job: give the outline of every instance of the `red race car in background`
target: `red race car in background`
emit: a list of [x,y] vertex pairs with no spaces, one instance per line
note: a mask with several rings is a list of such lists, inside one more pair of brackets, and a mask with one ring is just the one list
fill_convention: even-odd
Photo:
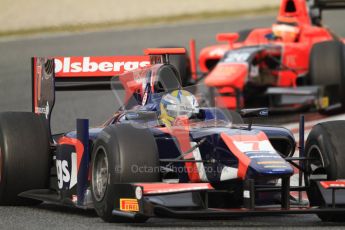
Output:
[[336,9],[345,8],[345,1],[337,0],[317,0],[313,1],[299,0],[282,0],[277,20],[271,27],[247,30],[236,33],[219,33],[216,40],[228,43],[210,46],[202,49],[199,56],[199,66],[205,77],[205,84],[209,87],[210,97],[215,105],[226,108],[233,109],[245,107],[267,106],[272,110],[282,111],[315,108],[323,112],[336,111],[345,107],[345,59],[344,38],[339,38],[327,28],[322,26],[322,11],[328,9]]

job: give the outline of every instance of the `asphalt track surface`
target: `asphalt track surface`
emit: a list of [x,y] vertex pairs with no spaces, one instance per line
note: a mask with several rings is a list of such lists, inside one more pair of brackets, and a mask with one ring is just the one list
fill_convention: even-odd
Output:
[[[63,34],[38,37],[15,39],[0,39],[0,111],[31,111],[30,56],[68,56],[117,55],[133,55],[142,54],[143,48],[173,45],[180,45],[187,46],[190,38],[196,38],[198,48],[214,43],[216,33],[234,31],[262,26],[270,26],[274,20],[274,16],[259,16],[261,17],[221,20],[208,22],[180,24],[176,25],[148,27],[137,29],[122,29],[76,34]],[[46,204],[35,207],[0,207],[0,229],[105,229],[132,228],[136,229],[143,228],[165,228],[169,229],[178,228],[244,228],[248,227],[261,228],[273,227],[277,228],[290,227],[303,228],[310,227],[317,228],[334,227],[341,228],[342,224],[332,223],[322,223],[315,215],[260,217],[248,217],[226,220],[181,220],[152,218],[148,223],[131,225],[121,224],[108,224],[99,219],[93,211],[86,211]],[[90,118],[92,124],[96,124],[106,119],[116,108],[111,92],[85,92],[69,93],[63,94],[57,94],[57,101],[53,116],[53,130],[58,131],[73,129],[75,125],[74,119],[82,117]],[[345,36],[344,21],[345,17],[344,10],[326,14],[325,21],[338,35]],[[299,116],[295,115],[288,118],[282,117],[276,123],[284,123],[297,120]]]

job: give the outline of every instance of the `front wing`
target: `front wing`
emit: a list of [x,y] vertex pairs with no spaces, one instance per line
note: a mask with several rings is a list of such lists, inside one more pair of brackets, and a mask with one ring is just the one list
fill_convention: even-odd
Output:
[[[303,204],[290,204],[290,191],[300,191],[305,188],[299,187],[290,187],[287,179],[280,187],[260,188],[254,188],[253,181],[244,181],[243,196],[237,199],[244,201],[240,207],[226,208],[216,208],[214,203],[215,201],[214,197],[224,198],[221,195],[228,192],[214,189],[210,184],[206,183],[170,184],[165,183],[145,184],[119,184],[113,185],[117,194],[115,195],[113,214],[130,218],[147,217],[191,218],[219,218],[243,216],[286,214],[308,214],[337,213],[345,213],[345,182],[319,182],[320,192],[320,200],[324,200],[324,206],[313,207]],[[281,204],[277,205],[256,205],[255,198],[256,194],[261,191],[266,192],[270,190],[281,192]],[[334,187],[328,185],[336,183]],[[214,194],[212,199],[209,198]]]

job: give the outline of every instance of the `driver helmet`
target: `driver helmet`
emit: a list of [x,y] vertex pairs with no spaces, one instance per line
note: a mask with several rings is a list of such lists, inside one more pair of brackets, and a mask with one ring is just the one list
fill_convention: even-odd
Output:
[[162,97],[160,104],[160,114],[159,118],[161,122],[168,127],[171,127],[176,119],[177,118],[183,116],[190,118],[194,114],[199,112],[198,105],[199,107],[197,100],[195,96],[189,92],[185,90],[176,90],[168,93]]
[[300,32],[300,28],[297,27],[297,26],[285,24],[274,24],[272,27],[272,31],[275,37],[280,39],[285,42],[295,42]]

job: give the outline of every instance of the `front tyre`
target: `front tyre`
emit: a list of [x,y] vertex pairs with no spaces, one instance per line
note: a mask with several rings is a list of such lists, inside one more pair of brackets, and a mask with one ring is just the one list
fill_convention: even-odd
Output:
[[117,216],[112,214],[114,207],[116,196],[113,185],[121,183],[148,182],[160,182],[160,177],[159,170],[149,170],[139,173],[132,168],[146,168],[155,169],[159,168],[159,164],[158,151],[155,140],[150,130],[142,128],[136,128],[129,124],[119,124],[106,127],[99,135],[93,148],[92,157],[92,172],[91,185],[92,197],[95,209],[98,215],[106,222],[145,222],[147,217],[138,215],[133,218],[129,218],[122,216]]
[[[306,146],[306,157],[314,159],[307,162],[306,166],[307,172],[305,176],[305,182],[307,189],[308,198],[311,206],[319,206],[323,207],[327,205],[324,204],[320,193],[316,183],[321,180],[330,180],[345,179],[345,166],[344,168],[345,156],[344,151],[345,147],[345,143],[343,139],[345,134],[345,121],[332,121],[330,122],[321,123],[314,126],[307,139]],[[333,214],[328,214],[318,214],[319,218],[325,221],[345,221],[344,219],[345,213]]]
[[[191,85],[192,80],[191,77],[192,77],[191,70],[191,66],[189,56],[187,52],[186,54],[180,55],[169,55],[169,60],[170,64],[171,64],[176,67],[176,68],[179,72],[181,80],[182,86],[183,87],[185,87]],[[176,48],[180,46],[178,46],[165,46],[161,48]]]
[[321,108],[320,112],[325,114],[337,112],[332,110],[329,111],[327,110],[328,104],[330,105],[338,103],[341,103],[341,110],[345,110],[345,47],[343,43],[339,41],[326,41],[317,43],[313,46],[310,54],[309,67],[310,83],[314,86],[322,86],[324,89],[324,95],[327,99],[328,102],[320,107],[325,106],[325,108]]

